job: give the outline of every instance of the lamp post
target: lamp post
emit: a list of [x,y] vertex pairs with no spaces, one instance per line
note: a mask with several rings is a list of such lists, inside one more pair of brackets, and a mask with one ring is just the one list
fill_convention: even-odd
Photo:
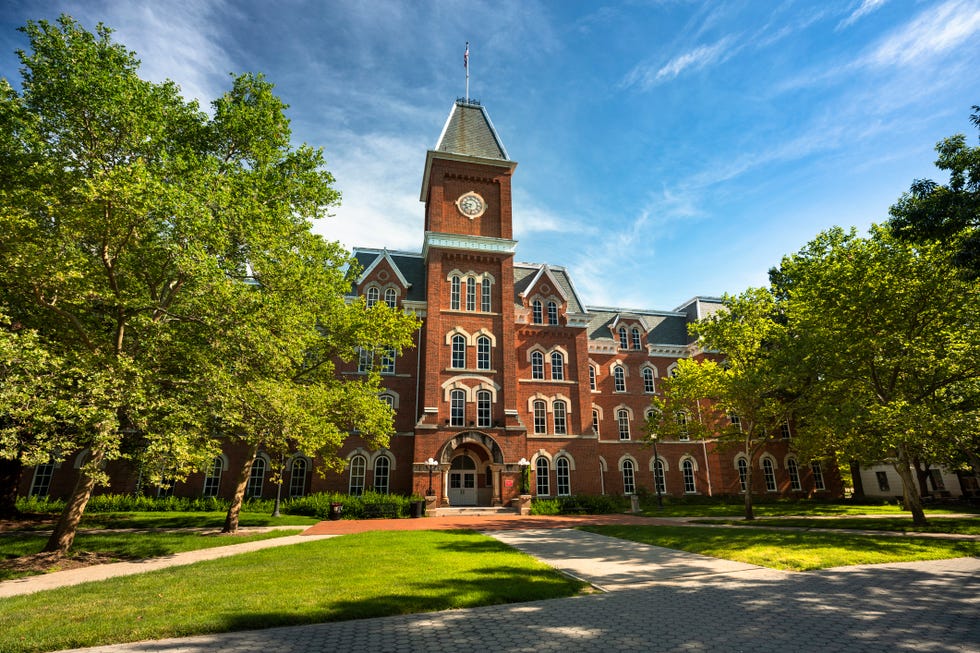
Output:
[[530,463],[526,458],[522,457],[518,462],[521,470],[521,494],[527,494],[529,490],[527,486],[527,469],[530,465]]
[[425,463],[428,468],[429,474],[429,486],[427,492],[427,496],[434,496],[434,491],[432,485],[432,478],[434,470],[439,466],[439,463],[430,456]]
[[663,468],[659,458],[657,447],[658,436],[654,434],[651,437],[653,444],[655,457],[654,468],[654,481],[657,494],[658,510],[663,510],[663,500],[660,482],[657,477],[657,470],[661,469],[661,478],[663,478]]

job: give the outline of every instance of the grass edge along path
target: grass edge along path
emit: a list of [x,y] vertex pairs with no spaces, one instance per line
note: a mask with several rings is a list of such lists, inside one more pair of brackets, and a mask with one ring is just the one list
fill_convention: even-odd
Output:
[[588,526],[581,529],[594,533],[647,544],[788,571],[804,571],[843,566],[980,556],[980,542],[970,541],[888,536],[876,537],[867,535],[782,530],[749,527],[731,528],[688,526]]
[[566,577],[550,567],[491,538],[471,531],[403,531],[361,533],[260,551],[137,575],[5,599],[0,604],[0,652],[29,653],[134,641],[434,611],[572,596],[586,589],[585,584]]
[[864,518],[860,517],[823,518],[789,517],[768,519],[764,518],[747,521],[743,519],[721,520],[701,520],[693,519],[688,523],[711,524],[765,528],[843,529],[903,533],[933,533],[957,535],[980,535],[980,517],[946,517],[933,515],[926,526],[915,526],[909,517]]

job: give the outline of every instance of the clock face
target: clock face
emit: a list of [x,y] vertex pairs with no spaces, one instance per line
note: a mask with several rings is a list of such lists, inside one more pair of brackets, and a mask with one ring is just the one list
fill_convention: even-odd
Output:
[[457,207],[462,214],[472,219],[480,216],[486,211],[486,204],[480,195],[471,191],[460,196],[456,202]]

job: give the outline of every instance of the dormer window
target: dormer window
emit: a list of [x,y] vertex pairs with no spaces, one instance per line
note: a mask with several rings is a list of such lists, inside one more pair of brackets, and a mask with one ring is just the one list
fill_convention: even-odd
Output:
[[391,308],[395,308],[397,301],[397,291],[393,288],[388,288],[385,292],[385,303]]
[[631,332],[632,338],[632,348],[635,350],[641,350],[641,336],[639,328],[634,327]]
[[366,294],[366,304],[368,308],[373,307],[379,300],[380,296],[380,292],[378,288],[373,286],[368,288]]
[[558,307],[557,303],[553,301],[549,301],[547,305],[548,317],[548,324],[553,326],[557,326],[559,324],[558,319]]
[[540,300],[534,300],[532,303],[532,324],[543,324],[542,304]]
[[621,349],[629,349],[628,333],[626,327],[620,327],[618,331],[619,339],[619,344]]

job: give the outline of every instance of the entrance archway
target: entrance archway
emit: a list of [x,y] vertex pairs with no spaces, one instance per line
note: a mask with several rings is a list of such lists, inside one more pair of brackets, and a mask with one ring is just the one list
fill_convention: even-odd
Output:
[[452,458],[448,475],[448,494],[449,504],[453,506],[476,506],[478,501],[477,486],[477,464],[466,452]]

